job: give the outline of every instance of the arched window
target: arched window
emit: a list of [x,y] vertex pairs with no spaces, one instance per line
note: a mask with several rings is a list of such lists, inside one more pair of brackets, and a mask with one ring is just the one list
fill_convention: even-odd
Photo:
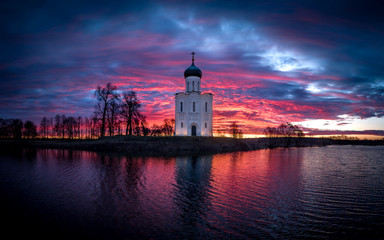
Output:
[[194,88],[194,80],[192,83],[192,91],[196,90]]
[[207,106],[207,104],[209,103],[205,102],[205,111],[206,113],[208,109]]
[[181,122],[181,128],[183,128],[183,122]]
[[193,112],[195,112],[195,102],[193,102]]
[[207,122],[205,122],[205,128],[207,128]]
[[183,102],[180,102],[180,112],[183,112]]

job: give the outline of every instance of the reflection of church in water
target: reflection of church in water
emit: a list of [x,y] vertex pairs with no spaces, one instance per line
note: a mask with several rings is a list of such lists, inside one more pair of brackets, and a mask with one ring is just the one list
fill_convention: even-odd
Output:
[[213,97],[212,93],[201,93],[201,85],[202,71],[194,65],[194,52],[192,52],[192,64],[184,72],[185,81],[186,87],[185,92],[180,92],[175,94],[175,136],[212,136],[213,123],[212,120],[212,101]]

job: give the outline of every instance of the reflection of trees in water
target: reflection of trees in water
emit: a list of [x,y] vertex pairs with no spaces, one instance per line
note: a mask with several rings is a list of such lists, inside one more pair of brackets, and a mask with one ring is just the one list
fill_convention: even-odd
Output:
[[282,149],[268,150],[268,172],[269,180],[268,187],[270,191],[270,195],[269,199],[271,199],[269,208],[266,209],[270,219],[269,221],[274,221],[276,225],[280,229],[284,229],[287,222],[290,222],[290,219],[297,217],[296,213],[301,211],[300,197],[302,190],[302,181],[301,166],[303,159],[302,149],[298,148],[293,149]]
[[145,159],[141,158],[134,158],[130,156],[127,156],[124,162],[124,173],[123,173],[125,177],[124,180],[125,184],[125,188],[131,192],[136,195],[137,194],[137,190],[139,185],[142,186],[143,184],[141,180],[141,178],[143,174],[143,166],[145,163]]
[[205,216],[211,206],[211,203],[209,190],[211,187],[212,176],[211,175],[213,156],[200,156],[178,157],[176,159],[176,165],[175,174],[176,182],[174,198],[174,202],[178,209],[177,216],[181,222],[181,226],[182,228],[180,232],[185,238],[201,237],[199,232],[200,226],[207,224]]
[[10,156],[15,159],[20,160],[26,160],[31,161],[36,159],[37,155],[37,149],[35,148],[20,148],[16,147],[14,148],[6,149],[0,148],[1,155],[8,156],[6,155]]
[[238,161],[240,161],[242,160],[243,152],[235,152],[233,153],[229,153],[230,155],[230,160],[229,158],[230,165],[229,163],[230,170],[230,174],[228,174],[228,178],[229,178],[228,182],[234,187],[237,189],[240,180],[242,179],[240,179],[238,165],[242,163]]
[[128,234],[126,233],[133,230],[131,229],[125,229],[121,226],[135,226],[135,218],[140,212],[139,202],[140,192],[140,186],[142,182],[143,167],[145,163],[145,159],[139,158],[135,158],[118,154],[98,154],[97,159],[101,166],[98,168],[99,190],[100,188],[98,199],[96,203],[98,215],[103,219],[103,228],[112,229],[117,234]]

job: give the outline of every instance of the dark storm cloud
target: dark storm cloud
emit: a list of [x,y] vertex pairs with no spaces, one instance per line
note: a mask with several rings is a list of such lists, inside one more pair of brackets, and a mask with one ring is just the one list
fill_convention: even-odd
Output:
[[338,119],[340,115],[356,116],[362,118],[383,117],[384,81],[382,54],[384,50],[384,18],[378,1],[233,1],[195,1],[185,2],[163,1],[4,1],[0,9],[0,86],[3,90],[0,113],[1,117],[30,117],[37,121],[46,111],[54,114],[67,111],[81,115],[91,114],[93,105],[92,90],[98,85],[111,81],[122,89],[137,89],[142,95],[146,111],[158,119],[161,114],[172,114],[172,94],[183,89],[183,70],[190,65],[189,51],[197,51],[196,63],[203,71],[203,85],[206,90],[214,93],[218,117],[251,118],[257,111],[254,121],[275,122],[288,120],[297,121],[308,119]]
[[257,98],[276,100],[292,100],[303,101],[307,100],[310,94],[300,85],[298,84],[287,83],[265,82],[263,88],[256,87],[248,89],[244,94]]

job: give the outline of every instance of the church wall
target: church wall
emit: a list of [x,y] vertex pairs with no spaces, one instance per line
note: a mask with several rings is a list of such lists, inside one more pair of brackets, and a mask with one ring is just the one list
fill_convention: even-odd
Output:
[[[181,136],[187,136],[188,116],[188,97],[189,96],[184,93],[177,93],[175,97],[175,131],[176,135]],[[183,109],[181,109],[181,101],[183,104]]]
[[190,76],[185,79],[186,83],[186,92],[190,92],[195,91],[199,92],[200,90],[200,83],[201,79],[198,77],[194,76]]
[[[190,92],[189,94],[181,93],[177,93],[175,97],[175,131],[176,135],[181,136],[189,136],[192,134],[191,131],[192,126],[196,126],[196,136],[212,136],[213,124],[212,115],[213,103],[212,99],[213,95],[209,93],[201,94],[197,92]],[[183,106],[181,110],[181,103],[183,103]],[[195,105],[195,108],[192,107]]]
[[[212,100],[213,96],[211,93],[207,93],[201,94],[201,78],[197,76],[200,76],[201,76],[201,71],[199,75],[199,73],[196,77],[195,73],[189,74],[184,73],[185,79],[185,92],[175,94],[175,134],[178,136],[192,136],[192,126],[196,126],[196,136],[212,136],[213,123],[212,118],[213,111],[212,110]],[[192,68],[193,63],[194,59],[192,59]]]
[[190,92],[188,95],[188,133],[189,137],[192,133],[191,134],[191,129],[193,125],[197,128],[196,134],[197,136],[201,136],[201,118],[200,113],[201,105],[200,107],[201,99],[200,101],[201,95],[197,92]]
[[209,93],[204,93],[206,94],[201,95],[201,126],[202,130],[201,135],[204,136],[212,136],[213,131],[213,110],[212,112],[213,107],[212,105],[213,103],[212,98],[213,100],[213,95]]

